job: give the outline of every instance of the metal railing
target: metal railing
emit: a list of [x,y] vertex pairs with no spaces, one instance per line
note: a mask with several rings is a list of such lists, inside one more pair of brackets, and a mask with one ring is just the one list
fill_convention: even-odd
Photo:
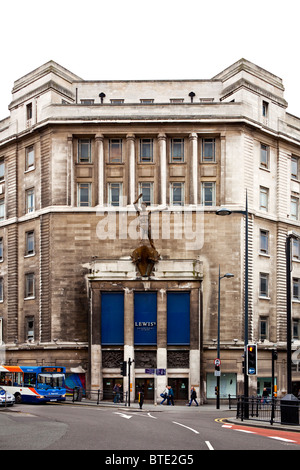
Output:
[[283,399],[274,398],[254,397],[254,396],[245,398],[244,396],[237,397],[237,407],[236,418],[242,421],[247,420],[254,420],[263,422],[267,422],[271,424],[276,423],[284,424],[299,425],[300,405],[300,400],[292,401],[286,401]]
[[80,387],[74,387],[72,397],[73,402],[81,401],[84,397],[91,401],[95,401],[98,405],[102,401],[109,401],[115,403],[122,403],[127,407],[127,398],[128,394],[126,391],[125,393],[121,391],[118,393],[113,392],[112,389],[84,390]]

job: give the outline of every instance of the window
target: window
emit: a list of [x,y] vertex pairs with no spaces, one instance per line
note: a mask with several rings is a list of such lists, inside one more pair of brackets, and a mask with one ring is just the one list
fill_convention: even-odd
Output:
[[292,155],[291,162],[291,178],[294,179],[299,179],[299,159],[297,157],[293,157]]
[[31,120],[33,115],[32,108],[32,103],[30,103],[26,105],[26,117],[27,121]]
[[5,201],[3,197],[1,200],[0,198],[0,221],[4,220],[5,216]]
[[81,104],[84,105],[93,105],[94,103],[94,99],[81,99]]
[[122,104],[124,103],[124,99],[111,99],[111,104]]
[[180,206],[184,205],[184,183],[180,182],[172,182],[170,185],[170,204]]
[[212,206],[216,205],[216,183],[214,182],[203,182],[202,185],[202,205],[205,206]]
[[295,197],[291,197],[291,207],[290,212],[291,210],[291,218],[294,220],[298,220],[298,213],[299,199]]
[[0,241],[0,262],[3,261],[3,239],[1,236]]
[[260,230],[260,252],[264,254],[268,254],[269,248],[269,232],[265,230]]
[[267,212],[268,210],[268,206],[269,192],[268,188],[262,187],[260,187],[260,210]]
[[300,340],[300,320],[298,319],[293,319],[292,324],[292,339],[295,340]]
[[144,104],[152,104],[154,101],[154,99],[140,99],[140,102]]
[[153,162],[153,139],[141,139],[140,142],[140,162],[144,162],[142,163],[149,162]]
[[122,183],[109,183],[108,188],[109,204],[112,206],[119,206],[121,205],[122,191]]
[[171,100],[170,98],[170,103],[176,103],[174,104],[182,103],[184,102],[184,98],[172,98]]
[[265,101],[262,101],[262,116],[266,118],[268,117],[268,111],[269,103]]
[[142,194],[142,201],[144,204],[149,205],[153,204],[153,183],[151,182],[143,182],[139,183],[139,194]]
[[34,146],[29,146],[31,147],[27,147],[25,151],[25,170],[28,171],[34,169],[35,165],[34,150]]
[[78,163],[90,163],[91,161],[91,140],[89,139],[79,139],[78,142]]
[[91,183],[78,183],[78,206],[81,207],[86,207],[91,206]]
[[121,163],[122,161],[122,139],[110,139],[109,144],[109,162],[112,163]]
[[0,161],[0,182],[3,182],[5,178],[5,167],[4,158],[1,158]]
[[32,255],[35,253],[34,238],[34,231],[27,231],[25,235],[26,248],[25,255]]
[[269,148],[267,145],[263,144],[261,144],[260,155],[260,166],[265,169],[268,169],[269,167]]
[[171,147],[170,152],[171,150],[170,161],[172,163],[180,163],[184,162],[184,139],[182,138],[173,138],[175,139],[171,139]]
[[268,339],[268,317],[260,317],[259,322],[259,337],[260,341],[263,341]]
[[293,294],[293,300],[295,300],[299,301],[300,299],[300,280],[297,278],[293,278],[293,286],[292,290]]
[[292,239],[292,258],[298,260],[300,260],[300,240],[298,239]]
[[202,162],[207,163],[211,163],[215,162],[215,139],[208,138],[202,140]]
[[26,320],[26,337],[27,341],[31,341],[30,342],[34,341],[34,317],[27,317]]
[[265,273],[260,273],[260,277],[259,292],[259,296],[262,297],[268,297],[269,295],[269,286],[268,288],[269,280],[269,275]]
[[35,296],[35,280],[34,273],[28,273],[26,274],[25,275],[25,298],[34,298]]
[[3,302],[4,300],[4,281],[2,277],[0,279],[0,302]]
[[35,208],[35,201],[34,192],[34,188],[32,188],[27,190],[26,191],[26,213],[30,213],[34,212]]

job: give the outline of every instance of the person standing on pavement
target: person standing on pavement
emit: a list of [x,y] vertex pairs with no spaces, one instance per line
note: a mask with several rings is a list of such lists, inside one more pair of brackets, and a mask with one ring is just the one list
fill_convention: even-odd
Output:
[[142,409],[144,398],[144,386],[143,384],[138,393],[138,400],[140,409]]
[[198,403],[196,399],[197,397],[197,395],[194,387],[192,387],[191,390],[190,401],[188,406],[192,406],[191,405],[194,400],[196,404],[198,407]]

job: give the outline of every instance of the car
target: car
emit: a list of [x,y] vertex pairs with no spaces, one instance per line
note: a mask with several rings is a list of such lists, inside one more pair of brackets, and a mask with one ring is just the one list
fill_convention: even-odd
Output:
[[0,406],[13,406],[15,402],[15,397],[11,393],[7,392],[1,387],[0,388]]

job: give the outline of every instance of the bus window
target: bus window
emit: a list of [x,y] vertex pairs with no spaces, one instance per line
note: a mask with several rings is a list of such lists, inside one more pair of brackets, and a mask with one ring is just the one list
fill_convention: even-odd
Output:
[[36,374],[34,373],[24,373],[24,386],[31,387],[36,385]]
[[17,373],[14,373],[14,381],[13,385],[16,386],[22,386],[23,380],[23,374],[19,372],[15,372]]
[[64,374],[39,374],[38,377],[38,388],[63,388],[64,386]]

